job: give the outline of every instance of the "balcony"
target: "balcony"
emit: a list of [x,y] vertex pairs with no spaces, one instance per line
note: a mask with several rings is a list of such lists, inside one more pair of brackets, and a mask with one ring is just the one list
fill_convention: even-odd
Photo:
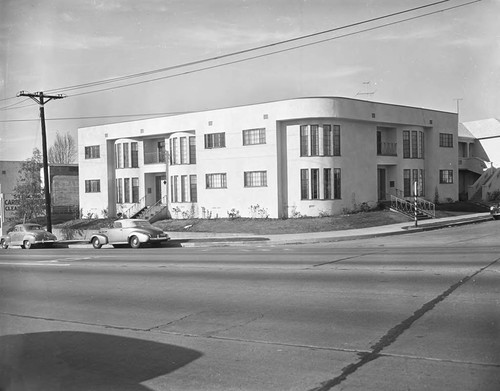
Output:
[[486,169],[487,168],[486,164],[482,159],[475,157],[460,157],[458,160],[458,164],[459,170],[467,170],[478,174],[482,174]]
[[397,156],[397,143],[395,142],[380,142],[378,143],[377,144],[377,155],[380,156]]
[[166,156],[164,152],[159,151],[156,151],[152,152],[144,152],[144,163],[145,165],[150,164],[162,164],[166,163]]

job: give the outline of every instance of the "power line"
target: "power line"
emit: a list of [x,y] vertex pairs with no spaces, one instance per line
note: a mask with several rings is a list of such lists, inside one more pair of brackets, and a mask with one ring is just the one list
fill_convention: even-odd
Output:
[[421,18],[452,9],[458,8],[482,1],[483,0],[475,0],[463,4],[447,8],[442,10],[434,11],[424,14],[408,18],[361,30],[334,37],[324,39],[317,41],[275,51],[268,53],[261,54],[236,60],[188,71],[178,73],[171,75],[120,85],[69,95],[71,97],[84,95],[127,87],[177,77],[195,73],[207,70],[219,68],[224,66],[231,65],[251,60],[265,57],[298,49],[346,37],[355,35],[366,32],[375,30],[413,20]]
[[321,31],[293,38],[272,43],[251,48],[221,55],[199,60],[162,68],[103,80],[48,90],[48,92],[65,92],[77,89],[87,88],[105,84],[113,83],[134,78],[148,76],[154,74],[173,70],[185,67],[197,65],[204,63],[244,54],[285,44],[330,33],[341,30],[358,26],[380,20],[396,16],[415,11],[451,1],[452,0],[443,0],[421,6],[361,21],[342,26]]

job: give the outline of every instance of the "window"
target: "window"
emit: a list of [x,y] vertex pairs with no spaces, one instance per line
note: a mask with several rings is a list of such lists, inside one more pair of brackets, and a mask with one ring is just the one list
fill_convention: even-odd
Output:
[[419,141],[418,154],[418,158],[424,159],[424,133],[425,132],[421,131],[419,133]]
[[334,171],[334,199],[341,199],[341,169],[339,168],[335,168]]
[[244,172],[244,187],[266,187],[267,185],[267,171],[253,171],[249,172]]
[[301,178],[301,199],[306,200],[304,199],[309,199],[309,170],[307,169],[301,169],[301,174],[300,172]]
[[332,179],[331,181],[332,169],[330,168],[325,168],[323,171],[324,191],[324,199],[331,199],[332,197]]
[[410,158],[410,131],[405,130],[404,132],[403,130],[403,158]]
[[187,164],[189,163],[188,158],[188,152],[187,137],[181,137],[180,140],[180,163],[183,164]]
[[178,139],[176,138],[172,138],[174,139],[170,139],[170,163],[173,165],[179,164],[178,145]]
[[260,128],[258,129],[254,129],[244,130],[242,131],[243,139],[243,145],[247,145],[264,144],[266,143],[266,132],[265,128]]
[[340,135],[340,126],[338,125],[334,125],[333,128],[333,155],[336,156],[340,156],[341,154]]
[[123,203],[123,196],[122,179],[120,178],[116,180],[116,202],[119,204]]
[[323,154],[326,156],[331,156],[332,154],[332,130],[331,125],[323,125]]
[[98,145],[94,146],[91,146],[85,147],[85,159],[93,159],[100,158],[100,146]]
[[341,196],[341,181],[340,168],[334,168],[333,171],[333,199],[336,200],[340,200]]
[[171,179],[171,201],[174,202],[178,202],[178,176],[172,176]]
[[311,156],[318,156],[319,154],[319,129],[318,125],[311,125],[310,129],[311,149]]
[[403,172],[403,196],[406,197],[410,197],[411,195],[411,170],[409,169],[404,169]]
[[115,168],[123,168],[122,151],[122,147],[120,143],[119,144],[115,144]]
[[206,149],[219,148],[223,148],[226,146],[225,143],[225,133],[221,132],[223,133],[219,133],[205,134],[204,139],[205,143],[205,147]]
[[191,202],[197,202],[197,176],[195,175],[190,175],[189,179],[190,183],[190,192]]
[[309,155],[308,134],[308,126],[304,125],[300,126],[300,156],[307,156]]
[[411,134],[411,157],[413,158],[417,158],[418,156],[418,132],[416,131],[412,131]]
[[125,168],[129,168],[130,166],[129,145],[129,143],[123,143],[123,152],[124,166]]
[[139,178],[135,177],[137,178],[132,178],[132,202],[134,203],[138,203],[139,201]]
[[137,168],[139,167],[138,162],[138,143],[136,142],[132,142],[131,145],[131,167],[133,168]]
[[85,192],[88,193],[100,192],[100,180],[85,180]]
[[187,202],[188,186],[188,182],[187,180],[188,176],[186,175],[182,175],[181,178],[181,202]]
[[453,182],[453,170],[440,170],[439,175],[441,185],[442,184],[452,184]]
[[192,164],[196,164],[196,147],[195,136],[190,136],[189,139],[189,163]]
[[206,174],[206,188],[209,189],[223,188],[227,188],[227,182],[226,173],[217,173],[213,174]]
[[130,203],[130,178],[125,178],[124,181],[124,203]]
[[319,197],[319,185],[320,187],[319,180],[319,169],[311,169],[311,199],[318,199]]
[[444,147],[453,148],[453,134],[444,133],[440,133],[439,136],[439,145],[440,147]]

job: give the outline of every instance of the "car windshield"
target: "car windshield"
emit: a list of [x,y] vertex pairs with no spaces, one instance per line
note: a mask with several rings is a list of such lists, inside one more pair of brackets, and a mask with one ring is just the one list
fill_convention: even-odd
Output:
[[145,221],[133,221],[135,222],[131,222],[130,225],[132,227],[150,228],[152,228],[152,226],[149,222]]
[[26,230],[42,230],[43,228],[39,225],[28,225],[27,227],[26,225]]

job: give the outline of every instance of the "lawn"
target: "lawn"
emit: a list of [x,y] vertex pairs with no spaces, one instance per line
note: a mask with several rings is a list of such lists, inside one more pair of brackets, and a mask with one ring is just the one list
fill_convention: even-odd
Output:
[[[153,224],[167,231],[182,231],[224,233],[273,234],[283,234],[332,231],[361,228],[407,222],[411,224],[412,220],[400,214],[385,209],[344,215],[314,218],[310,217],[282,219],[245,218],[189,219],[162,220]],[[54,227],[58,228],[83,230],[90,229],[98,229],[105,226],[109,226],[112,220],[104,219],[82,219],[59,224]],[[436,211],[436,217],[442,217],[488,211],[468,204],[460,205],[456,203],[449,207],[442,205]]]

